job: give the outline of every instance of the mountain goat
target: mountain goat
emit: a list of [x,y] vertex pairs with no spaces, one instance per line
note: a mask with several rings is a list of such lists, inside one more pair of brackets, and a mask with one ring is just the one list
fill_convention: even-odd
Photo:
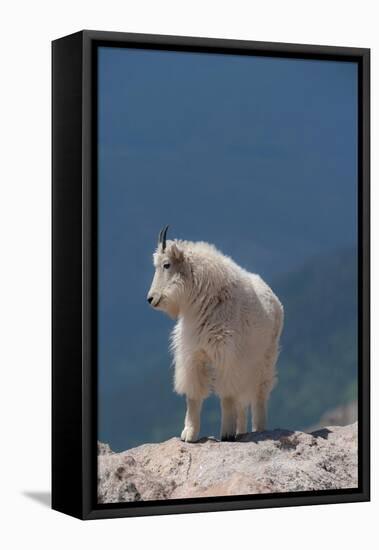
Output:
[[265,429],[267,400],[276,381],[276,365],[279,343],[283,322],[283,308],[279,300],[269,287],[258,275],[249,273],[208,243],[177,240],[166,240],[168,225],[160,232],[157,249],[153,255],[155,272],[147,298],[150,305],[178,320],[172,334],[172,346],[175,368],[174,385],[176,392],[186,396],[187,408],[181,439],[188,442],[195,442],[199,436],[201,407],[204,400],[212,390],[221,398],[221,440],[233,441],[236,434],[247,432],[247,408],[251,406],[254,430],[261,431]]

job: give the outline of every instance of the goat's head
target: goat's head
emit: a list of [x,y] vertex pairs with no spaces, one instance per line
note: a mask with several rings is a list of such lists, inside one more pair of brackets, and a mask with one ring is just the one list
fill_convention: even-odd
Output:
[[168,225],[160,231],[157,248],[153,256],[155,272],[151,286],[147,296],[147,300],[152,307],[163,311],[174,318],[178,316],[184,295],[186,278],[188,267],[186,264],[184,252],[179,242],[166,240]]

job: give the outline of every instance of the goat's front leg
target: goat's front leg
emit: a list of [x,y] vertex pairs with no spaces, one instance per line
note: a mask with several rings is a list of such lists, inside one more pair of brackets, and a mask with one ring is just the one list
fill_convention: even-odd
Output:
[[243,434],[247,432],[247,414],[246,406],[241,405],[241,403],[237,403],[236,410],[237,414],[236,429],[236,435]]
[[185,423],[184,428],[181,434],[182,441],[191,442],[197,441],[199,435],[200,427],[200,420],[201,410],[203,399],[195,399],[187,397],[187,409],[185,417]]
[[236,423],[237,417],[236,404],[234,399],[230,397],[222,397],[221,400],[221,441],[234,441],[236,433]]
[[186,396],[187,406],[184,428],[181,434],[181,440],[188,442],[192,442],[197,441],[200,429],[200,418],[202,403],[206,396],[208,395],[210,386],[209,381],[209,375],[202,354],[195,354],[189,358],[186,354],[180,353],[180,349],[176,351],[175,362],[175,378],[174,383],[176,392]]

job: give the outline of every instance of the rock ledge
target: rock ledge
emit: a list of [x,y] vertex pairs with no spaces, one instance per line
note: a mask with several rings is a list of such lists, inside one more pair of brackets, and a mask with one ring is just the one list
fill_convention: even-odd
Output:
[[357,423],[343,427],[332,426],[310,433],[277,429],[272,431],[242,434],[236,442],[221,442],[211,438],[205,438],[196,443],[183,443],[177,437],[158,444],[147,444],[119,453],[114,453],[107,444],[98,443],[98,502],[106,503],[233,495],[336,489],[357,487],[358,468],[357,445]]

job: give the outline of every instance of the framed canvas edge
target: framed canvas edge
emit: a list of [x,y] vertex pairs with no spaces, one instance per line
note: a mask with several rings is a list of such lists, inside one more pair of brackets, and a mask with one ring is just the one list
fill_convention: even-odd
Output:
[[85,46],[95,42],[104,42],[109,44],[117,42],[121,44],[137,44],[141,47],[173,48],[208,49],[214,51],[218,49],[235,50],[239,52],[245,49],[251,56],[252,52],[264,53],[266,55],[272,52],[275,56],[290,55],[297,57],[304,55],[308,58],[315,55],[319,58],[325,57],[359,57],[370,56],[370,48],[366,48],[351,46],[345,46],[295,43],[261,41],[225,38],[214,38],[194,36],[150,34],[113,31],[89,30],[84,29],[73,34],[56,39],[53,43],[73,36],[82,35]]
[[[92,31],[82,31],[71,36],[79,36],[82,41],[82,129],[81,174],[80,183],[82,190],[82,270],[79,275],[82,292],[82,360],[80,374],[82,389],[81,416],[80,420],[82,443],[80,458],[82,477],[80,500],[74,511],[59,510],[83,519],[88,519],[231,510],[369,501],[370,497],[370,278],[370,107],[370,50],[365,48],[272,43],[223,39],[216,39]],[[332,493],[317,491],[304,495],[288,494],[267,496],[253,495],[248,500],[243,496],[224,499],[198,499],[194,502],[187,499],[177,502],[162,501],[140,505],[97,505],[96,483],[97,457],[96,440],[97,420],[93,414],[96,396],[96,377],[94,339],[90,336],[95,320],[93,306],[97,259],[96,251],[97,231],[93,207],[96,202],[94,179],[95,145],[97,138],[95,128],[96,106],[93,100],[93,83],[96,77],[96,65],[93,54],[94,49],[99,43],[112,45],[116,42],[141,47],[203,49],[216,52],[222,50],[260,54],[326,59],[330,58],[353,59],[359,63],[360,77],[359,105],[360,111],[360,153],[359,181],[361,192],[359,203],[359,261],[361,268],[359,282],[361,295],[360,308],[361,324],[360,337],[359,428],[360,478],[360,488],[351,492],[340,490]]]
[[82,472],[83,468],[82,451],[82,370],[83,366],[82,355],[82,225],[82,153],[81,142],[83,130],[82,117],[82,48],[83,44],[82,33],[77,33],[64,40],[52,43],[52,336],[52,365],[51,472],[52,508],[77,517],[83,517],[82,501],[83,485]]

